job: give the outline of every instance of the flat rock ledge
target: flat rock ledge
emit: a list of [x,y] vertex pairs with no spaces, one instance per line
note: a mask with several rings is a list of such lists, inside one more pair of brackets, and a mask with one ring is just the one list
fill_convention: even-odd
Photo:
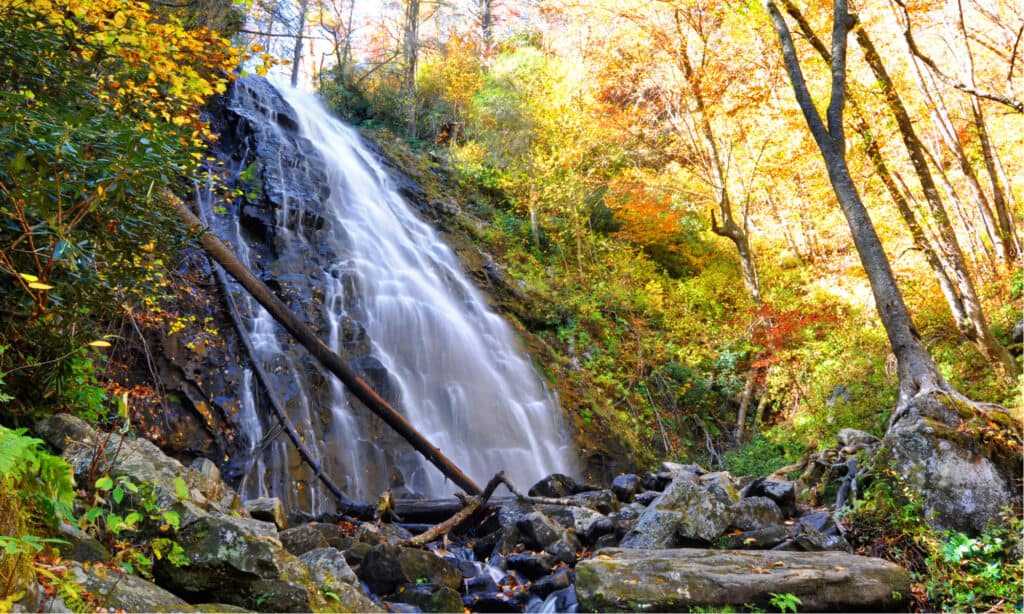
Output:
[[698,549],[674,549],[646,550],[607,548],[576,564],[577,593],[581,610],[598,612],[615,611],[683,611],[695,607],[748,607],[769,608],[772,594],[793,594],[801,600],[800,611],[895,611],[903,608],[910,594],[910,580],[906,569],[884,560],[836,552],[746,551],[721,551]]

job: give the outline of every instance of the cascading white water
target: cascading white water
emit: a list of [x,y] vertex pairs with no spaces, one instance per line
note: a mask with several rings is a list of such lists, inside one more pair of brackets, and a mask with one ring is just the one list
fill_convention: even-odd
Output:
[[[315,97],[295,90],[278,89],[297,114],[300,132],[323,157],[329,194],[322,214],[327,221],[313,238],[296,231],[286,194],[276,213],[276,242],[300,253],[326,249],[334,256],[325,273],[317,278],[327,321],[321,330],[327,345],[339,350],[352,320],[365,329],[370,355],[387,371],[391,400],[419,431],[481,485],[499,470],[505,470],[515,483],[526,487],[550,472],[575,473],[574,457],[557,402],[541,381],[510,326],[489,308],[477,289],[468,281],[456,256],[431,227],[418,218],[398,192],[390,176],[353,130],[330,116]],[[352,406],[337,380],[328,376],[330,394],[316,397],[329,399],[330,407],[318,406],[309,391],[289,394],[288,411],[303,437],[315,448],[325,468],[353,497],[373,500],[399,471],[410,491],[429,496],[447,496],[456,489],[442,474],[410,448],[397,454],[385,449],[381,424],[365,418],[366,408]],[[262,309],[246,301],[241,311],[248,313],[249,333],[261,361],[282,386],[288,386],[290,365],[283,364],[281,348],[287,341]],[[297,487],[285,476],[248,476],[245,492],[251,497],[267,492],[306,507],[291,491]],[[272,474],[298,469],[276,445],[266,448],[257,460]],[[315,483],[308,479],[299,487],[312,490],[311,513],[325,511]],[[244,234],[237,226],[226,232],[245,260],[253,258],[242,245]],[[249,433],[252,442],[259,440],[263,433]],[[268,118],[269,129],[283,130]]]

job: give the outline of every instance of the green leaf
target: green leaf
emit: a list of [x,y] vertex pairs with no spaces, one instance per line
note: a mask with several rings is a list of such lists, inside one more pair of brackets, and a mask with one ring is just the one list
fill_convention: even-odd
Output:
[[136,511],[132,511],[125,517],[124,522],[126,526],[134,528],[143,518],[142,514]]
[[122,517],[116,514],[107,514],[105,521],[107,530],[116,535],[124,528],[124,521]]
[[93,522],[99,517],[103,514],[103,509],[96,507],[97,508],[92,508],[87,511],[84,518],[87,523]]
[[174,485],[176,493],[179,499],[185,500],[189,499],[190,491],[184,479],[179,476],[174,478]]
[[180,517],[177,512],[168,510],[163,512],[163,517],[165,522],[172,527],[177,531],[180,527]]
[[109,476],[103,476],[96,481],[95,486],[98,491],[105,492],[110,490],[113,486],[113,479]]
[[115,503],[120,504],[124,497],[124,489],[120,486],[113,488],[112,497]]

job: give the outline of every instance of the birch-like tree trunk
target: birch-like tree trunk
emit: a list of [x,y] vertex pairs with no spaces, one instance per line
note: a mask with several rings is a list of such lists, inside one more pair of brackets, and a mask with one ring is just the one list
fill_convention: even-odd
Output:
[[823,157],[831,184],[847,221],[862,264],[867,274],[878,312],[897,362],[898,382],[898,408],[906,407],[914,397],[936,391],[953,391],[942,376],[922,343],[903,298],[880,240],[851,176],[847,163],[843,117],[846,100],[846,76],[847,34],[856,21],[848,12],[846,0],[835,0],[831,49],[831,93],[825,122],[815,106],[807,86],[788,25],[773,0],[766,0],[765,5],[781,44],[785,67],[799,105],[812,135]]

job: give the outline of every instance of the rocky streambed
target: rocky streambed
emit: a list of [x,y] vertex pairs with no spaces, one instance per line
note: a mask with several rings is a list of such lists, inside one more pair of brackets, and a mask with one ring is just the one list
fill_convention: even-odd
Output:
[[[798,507],[794,483],[778,478],[737,478],[725,472],[708,472],[697,466],[664,463],[656,473],[617,476],[610,488],[594,488],[557,473],[532,486],[528,495],[494,498],[445,537],[422,547],[406,541],[457,506],[452,503],[398,502],[382,515],[400,517],[393,522],[330,518],[299,522],[287,518],[277,500],[242,501],[221,479],[213,463],[201,459],[187,467],[165,455],[150,442],[97,432],[76,418],[60,414],[40,422],[35,431],[74,465],[79,485],[100,475],[139,486],[140,492],[104,502],[107,511],[123,517],[145,506],[150,512],[130,531],[121,532],[115,552],[77,528],[67,527],[59,573],[82,587],[92,606],[137,611],[399,611],[559,612],[627,610],[688,611],[696,607],[771,608],[780,595],[798,598],[802,609],[818,611],[891,611],[905,607],[911,588],[906,570],[886,561],[854,555],[827,510]],[[117,563],[130,542],[137,551],[157,554],[148,580],[121,572]],[[18,607],[23,611],[67,611],[69,603],[32,586]],[[158,539],[172,540],[180,549],[155,548]],[[172,511],[178,522],[166,523],[163,511]]]

